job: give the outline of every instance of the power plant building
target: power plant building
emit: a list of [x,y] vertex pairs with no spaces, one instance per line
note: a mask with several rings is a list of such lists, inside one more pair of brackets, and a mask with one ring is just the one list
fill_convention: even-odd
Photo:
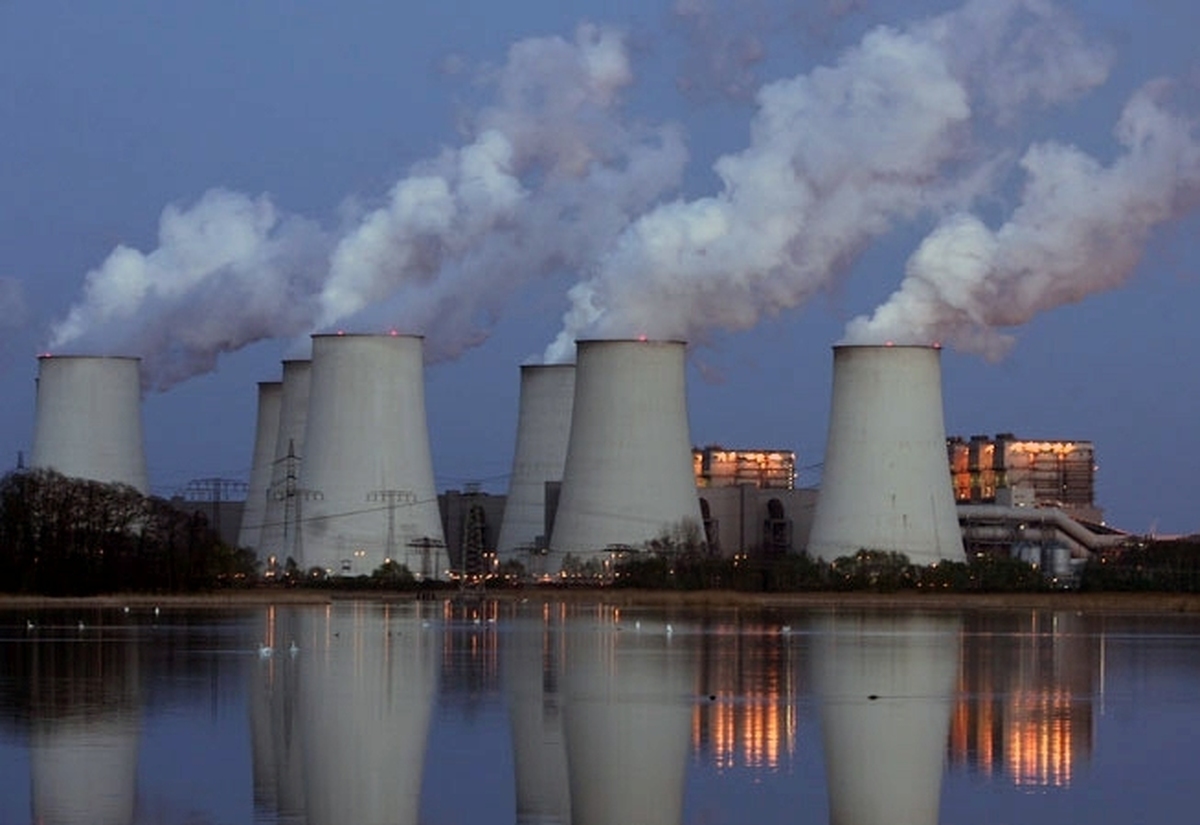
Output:
[[955,499],[962,504],[999,503],[1021,506],[1056,507],[1079,519],[1100,523],[1104,515],[1094,502],[1095,476],[1095,456],[1093,442],[1074,440],[1022,440],[1009,432],[990,437],[976,434],[968,439],[957,437],[948,438],[947,447]]
[[794,488],[796,475],[796,457],[794,452],[778,450],[744,449],[731,450],[721,446],[710,445],[693,449],[693,468],[698,488],[726,487],[748,484],[760,489],[773,489],[790,490]]

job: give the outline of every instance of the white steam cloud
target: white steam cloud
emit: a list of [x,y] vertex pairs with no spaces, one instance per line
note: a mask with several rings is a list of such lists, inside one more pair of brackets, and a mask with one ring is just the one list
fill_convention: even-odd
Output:
[[764,316],[797,306],[834,283],[872,239],[891,230],[898,222],[970,202],[993,188],[992,163],[977,160],[974,122],[1003,123],[1016,118],[1022,106],[1055,104],[1105,81],[1110,57],[1105,49],[1088,44],[1054,5],[1038,0],[973,0],[958,10],[901,29],[877,27],[833,64],[760,89],[749,147],[714,164],[723,188],[714,196],[665,203],[639,218],[621,235],[590,277],[571,289],[563,330],[544,354],[547,361],[571,360],[576,338],[650,336],[702,341],[712,329],[741,330],[754,326]]
[[1180,218],[1195,207],[1200,196],[1200,143],[1196,121],[1173,113],[1166,104],[1170,85],[1160,80],[1139,89],[1126,106],[1114,133],[1124,152],[1107,167],[1076,148],[1055,143],[1038,144],[1030,148],[1019,163],[1027,178],[1019,204],[1005,223],[994,231],[969,212],[950,215],[927,237],[907,263],[906,276],[896,293],[871,316],[854,319],[848,326],[846,340],[851,343],[944,341],[995,358],[1003,354],[1013,341],[997,329],[1025,323],[1036,314],[1124,284],[1139,263],[1149,235],[1157,225]]
[[594,258],[630,221],[678,183],[687,158],[681,135],[674,128],[643,129],[624,120],[621,93],[634,80],[623,36],[614,29],[583,25],[571,40],[555,37],[524,39],[511,47],[505,63],[486,78],[495,91],[495,103],[474,115],[466,143],[418,164],[392,188],[381,207],[360,212],[337,232],[280,212],[269,199],[213,189],[189,207],[168,206],[162,214],[157,248],[147,253],[121,246],[86,277],[82,298],[51,331],[50,345],[142,355],[146,383],[161,389],[213,367],[218,355],[265,338],[292,337],[348,321],[371,322],[426,334],[430,357],[450,357],[485,337],[505,299],[529,279]]

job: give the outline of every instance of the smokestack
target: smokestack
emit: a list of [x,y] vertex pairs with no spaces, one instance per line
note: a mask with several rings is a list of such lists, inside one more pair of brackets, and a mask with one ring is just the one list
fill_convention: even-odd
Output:
[[342,575],[368,575],[388,559],[404,565],[419,579],[441,578],[448,568],[443,531],[435,489],[426,418],[421,337],[404,335],[336,335],[314,335],[309,411],[298,495],[302,502],[299,537],[302,544],[297,557],[307,567],[316,565]]
[[82,356],[46,356],[39,357],[34,440],[30,466],[52,469],[66,476],[128,485],[145,494],[149,488],[142,433],[139,360],[135,358]]
[[941,391],[939,348],[923,346],[836,346],[830,421],[822,481],[808,547],[810,556],[828,561],[866,549],[906,554],[911,562],[924,565],[965,558],[947,462]]
[[681,341],[587,340],[578,342],[575,390],[568,450],[550,548],[556,554],[595,555],[612,546],[640,546],[671,531],[694,527],[696,540],[703,542],[702,522],[694,476],[685,395],[685,344]]
[[537,547],[539,538],[545,541],[546,521],[545,484],[562,480],[569,440],[576,367],[572,364],[522,365],[518,423],[514,457],[503,519],[498,539],[497,554],[500,562],[519,557],[521,550]]
[[261,540],[258,550],[259,558],[265,559],[273,557],[283,564],[289,557],[300,563],[297,547],[298,515],[301,498],[298,492],[300,464],[304,449],[311,380],[311,361],[296,359],[282,361],[282,384],[278,423],[270,470],[269,485],[264,495],[265,503]]
[[[238,539],[238,546],[258,550],[261,542],[274,459],[274,453],[279,429],[282,398],[282,382],[259,382],[258,387],[258,405],[251,471]],[[260,555],[260,560],[266,559]]]

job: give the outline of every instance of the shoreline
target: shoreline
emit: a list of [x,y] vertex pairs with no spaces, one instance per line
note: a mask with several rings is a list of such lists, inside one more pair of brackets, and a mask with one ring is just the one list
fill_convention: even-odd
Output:
[[351,601],[390,603],[424,600],[434,602],[465,598],[509,602],[532,601],[546,602],[597,603],[619,606],[697,608],[830,609],[834,608],[938,611],[987,610],[1068,610],[1086,612],[1200,615],[1200,594],[1139,592],[951,593],[926,593],[903,591],[893,593],[845,592],[750,593],[735,591],[661,591],[594,588],[544,588],[538,587],[465,593],[454,591],[389,592],[292,589],[260,589],[191,594],[112,594],[82,597],[54,597],[23,595],[0,595],[0,610],[149,607],[209,609],[257,607],[271,605],[321,605]]

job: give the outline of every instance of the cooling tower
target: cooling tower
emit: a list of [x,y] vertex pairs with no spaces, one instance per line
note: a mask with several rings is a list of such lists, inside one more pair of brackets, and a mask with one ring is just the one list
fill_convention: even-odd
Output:
[[309,411],[300,481],[305,500],[300,532],[303,566],[319,566],[340,575],[368,575],[389,559],[405,565],[419,579],[443,578],[448,568],[443,531],[434,482],[426,419],[421,337],[392,335],[315,335],[314,339]]
[[811,557],[829,560],[867,550],[905,553],[912,563],[927,565],[943,560],[965,559],[948,469],[941,394],[939,348],[916,346],[838,346],[834,348],[833,393],[823,475],[808,546]]
[[282,382],[260,382],[258,386],[258,404],[251,470],[247,494],[238,539],[238,546],[258,550],[261,544],[263,524],[267,507],[267,497],[270,486],[276,444],[279,428],[282,397]]
[[830,825],[936,825],[959,658],[960,618],[891,615],[871,616],[831,616],[815,623],[811,658],[814,689],[819,703],[829,800]]
[[501,562],[520,557],[523,551],[546,546],[545,484],[562,480],[569,440],[576,368],[569,364],[522,366],[517,432],[512,470],[502,523],[498,538],[497,555]]
[[685,344],[678,341],[596,340],[577,342],[576,379],[569,444],[550,548],[561,562],[567,553],[576,557],[597,556],[613,546],[639,547],[660,536],[691,531],[687,538],[703,542],[699,501],[695,484],[685,398]]
[[304,449],[311,380],[311,360],[285,360],[282,364],[282,384],[279,415],[268,487],[264,494],[265,504],[262,531],[258,554],[261,559],[275,558],[282,565],[289,557],[299,562],[300,556],[297,544],[299,518],[302,514],[304,497],[299,489],[299,472]]
[[52,469],[66,476],[128,485],[145,494],[149,488],[143,442],[140,397],[139,359],[133,358],[78,356],[40,356],[37,382],[35,428],[31,463],[32,467]]

